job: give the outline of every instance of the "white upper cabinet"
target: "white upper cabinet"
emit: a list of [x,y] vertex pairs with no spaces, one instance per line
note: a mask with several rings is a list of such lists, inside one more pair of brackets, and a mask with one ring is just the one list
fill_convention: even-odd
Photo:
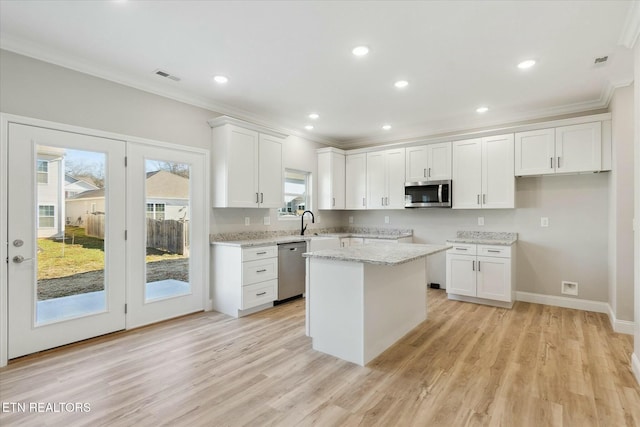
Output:
[[605,169],[603,165],[602,122],[592,122],[567,126],[524,132],[515,133],[515,175],[519,176],[561,173],[572,173],[598,171]]
[[367,198],[366,203],[368,209],[404,209],[405,159],[406,153],[404,148],[372,152],[366,154],[367,162],[366,168],[367,178],[366,186],[367,190]]
[[446,180],[451,179],[451,142],[445,142],[443,143],[431,144],[406,148],[406,170],[405,181],[410,182],[440,180]]
[[211,172],[212,186],[212,207],[232,207],[279,208],[283,203],[283,182],[282,149],[286,135],[242,121],[224,116],[208,121],[212,128]]
[[345,159],[346,165],[345,194],[345,205],[346,209],[355,210],[366,209],[366,200],[367,158],[365,153],[358,154],[346,155]]
[[452,207],[458,209],[507,208],[513,208],[515,204],[515,179],[513,174],[514,168],[513,134],[501,135],[453,142],[453,159],[452,184],[453,200]]
[[318,171],[318,209],[345,209],[345,155],[343,151],[333,148],[317,149]]

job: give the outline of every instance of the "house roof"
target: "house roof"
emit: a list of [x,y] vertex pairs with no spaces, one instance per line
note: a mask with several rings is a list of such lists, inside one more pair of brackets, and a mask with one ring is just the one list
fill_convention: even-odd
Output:
[[[147,173],[146,186],[147,197],[152,198],[164,198],[189,199],[189,180],[181,176],[165,171],[154,171]],[[104,197],[105,192],[104,188],[100,189],[85,191],[69,199],[71,200],[97,198]]]

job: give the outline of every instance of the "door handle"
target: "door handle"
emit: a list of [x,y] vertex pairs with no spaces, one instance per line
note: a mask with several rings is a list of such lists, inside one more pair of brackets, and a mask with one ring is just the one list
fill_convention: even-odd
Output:
[[18,263],[19,264],[25,261],[29,261],[33,259],[34,258],[25,258],[21,255],[17,255],[12,258],[12,259],[14,263]]

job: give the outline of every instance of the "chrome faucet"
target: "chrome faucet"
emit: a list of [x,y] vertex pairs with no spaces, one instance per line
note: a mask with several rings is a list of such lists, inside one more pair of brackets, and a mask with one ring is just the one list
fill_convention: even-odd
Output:
[[312,218],[312,223],[316,223],[315,222],[314,214],[311,211],[307,210],[303,212],[303,213],[301,216],[301,231],[300,235],[303,236],[305,231],[307,227],[308,226],[304,225],[304,215],[307,213],[311,214]]

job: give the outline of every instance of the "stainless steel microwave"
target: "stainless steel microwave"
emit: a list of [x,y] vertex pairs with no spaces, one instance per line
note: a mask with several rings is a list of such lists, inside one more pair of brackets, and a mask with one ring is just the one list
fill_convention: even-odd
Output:
[[418,208],[435,207],[450,208],[452,205],[452,180],[442,180],[440,181],[431,181],[405,182],[405,208]]

